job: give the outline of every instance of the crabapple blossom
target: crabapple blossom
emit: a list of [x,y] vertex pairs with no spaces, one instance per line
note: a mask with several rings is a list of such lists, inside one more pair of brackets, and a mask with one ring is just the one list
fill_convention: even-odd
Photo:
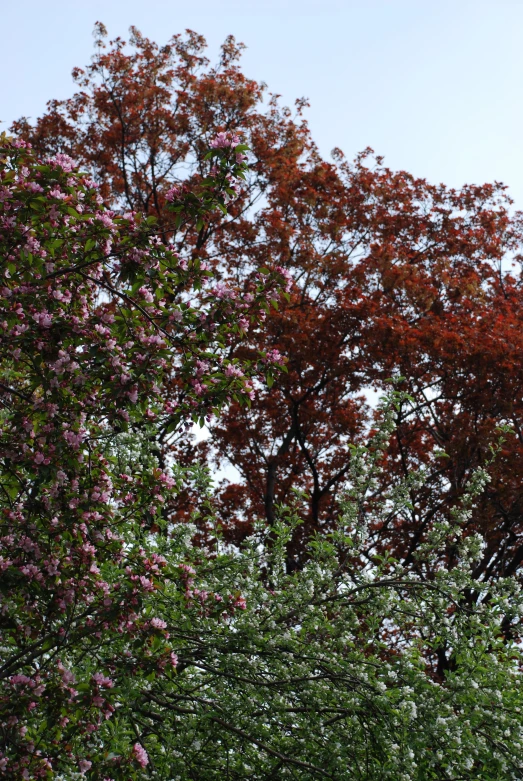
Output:
[[[224,300],[212,293],[213,283],[192,258],[183,259],[155,233],[154,225],[137,213],[121,215],[104,207],[94,182],[75,168],[74,161],[63,153],[40,161],[25,142],[0,137],[0,244],[3,284],[0,290],[1,399],[3,404],[0,521],[1,612],[5,626],[1,641],[0,683],[1,771],[6,778],[37,778],[65,772],[90,775],[100,763],[91,743],[114,714],[122,679],[118,658],[129,659],[128,675],[140,677],[147,668],[161,675],[178,667],[178,655],[160,614],[147,619],[144,608],[160,587],[167,558],[141,543],[176,520],[172,501],[182,475],[173,464],[159,465],[142,434],[143,425],[173,430],[217,411],[227,400],[234,382],[234,397],[248,401],[249,379],[264,370],[261,361],[244,364],[241,380],[224,374],[221,357],[230,334],[239,333],[238,319],[246,316],[240,288]],[[230,160],[217,148],[221,182],[207,182],[198,193],[172,207],[183,210],[183,220],[203,220],[222,201],[221,190],[243,169],[229,144]],[[285,280],[278,272],[249,290],[248,317],[254,321]],[[109,763],[107,775],[134,773],[130,747],[126,748],[118,771]],[[172,299],[172,286],[193,292],[192,301]],[[135,756],[144,768],[145,748]],[[115,639],[125,647],[116,657]]]

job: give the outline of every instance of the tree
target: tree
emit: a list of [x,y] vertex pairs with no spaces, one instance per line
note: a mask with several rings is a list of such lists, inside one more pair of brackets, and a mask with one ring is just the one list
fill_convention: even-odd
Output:
[[[489,475],[477,470],[449,524],[440,524],[416,556],[431,563],[432,579],[419,579],[390,557],[361,561],[373,519],[367,506],[404,396],[394,392],[381,408],[382,421],[368,447],[353,447],[347,470],[349,486],[335,533],[310,537],[306,564],[294,574],[286,574],[287,547],[301,521],[299,505],[277,508],[271,529],[262,522],[240,549],[229,553],[211,512],[202,518],[211,527],[205,547],[194,536],[195,527],[179,522],[171,500],[186,476],[176,464],[162,464],[161,430],[218,407],[228,397],[251,394],[246,376],[260,368],[221,359],[231,333],[248,311],[252,319],[282,278],[276,273],[249,294],[224,297],[222,288],[206,286],[206,272],[196,257],[183,258],[160,240],[155,225],[134,212],[119,217],[104,208],[92,183],[63,153],[39,162],[25,144],[1,139],[2,309],[1,615],[0,719],[2,740],[0,770],[5,778],[93,779],[192,778],[200,780],[254,778],[359,779],[522,778],[519,618],[523,602],[516,580],[508,578],[487,587],[474,579],[471,569],[481,552],[481,539],[460,534]],[[236,140],[223,134],[215,142],[218,171],[172,206],[180,221],[205,220],[210,209],[223,203],[230,176],[244,173]],[[372,509],[378,518],[404,511],[421,476],[413,474]],[[437,552],[447,537],[457,551],[451,568],[441,564]],[[165,399],[160,392],[175,375],[180,399]],[[203,495],[210,493],[208,476],[192,473]],[[191,287],[200,303],[190,306],[185,298]]]
[[[515,578],[487,584],[473,579],[473,563],[481,554],[481,538],[460,533],[489,475],[477,469],[449,523],[437,525],[416,558],[429,564],[429,580],[409,572],[390,556],[364,560],[368,529],[378,519],[403,512],[422,479],[414,474],[383,496],[381,506],[368,506],[404,394],[393,392],[381,407],[379,428],[367,447],[352,447],[340,517],[334,533],[310,536],[304,566],[290,575],[286,571],[287,547],[301,521],[299,492],[294,506],[277,508],[271,528],[262,521],[240,549],[229,551],[210,508],[200,518],[210,528],[204,545],[191,525],[180,523],[172,500],[187,471],[164,458],[161,432],[251,395],[251,383],[276,355],[248,364],[225,355],[269,300],[276,300],[286,276],[268,270],[249,291],[217,285],[193,250],[184,256],[162,240],[163,229],[138,213],[115,214],[104,207],[93,182],[62,153],[40,161],[24,142],[3,138],[0,150],[1,253],[4,285],[1,290],[1,561],[0,771],[5,779],[90,779],[193,778],[202,781],[251,778],[360,779],[521,778],[522,704],[519,622],[523,601]],[[203,230],[213,209],[222,210],[246,170],[238,138],[222,132],[212,142],[207,161],[213,170],[184,194],[170,193],[175,228],[195,221]],[[443,542],[456,550],[450,567],[437,555]],[[203,496],[209,495],[209,477],[191,470]],[[165,398],[165,387],[178,388],[177,397]]]
[[[227,459],[239,469],[243,481],[221,488],[216,499],[230,539],[240,539],[261,513],[273,524],[276,504],[287,500],[291,486],[299,485],[311,495],[307,517],[289,547],[289,567],[301,566],[310,534],[334,526],[347,474],[346,444],[360,441],[374,419],[361,394],[400,374],[417,402],[400,409],[396,442],[390,453],[386,480],[430,463],[430,487],[412,495],[412,510],[373,529],[372,545],[392,549],[410,566],[415,566],[414,553],[436,521],[446,518],[474,468],[485,461],[498,424],[509,420],[520,432],[522,413],[520,396],[522,356],[519,270],[504,272],[508,260],[520,261],[521,217],[509,215],[510,202],[502,185],[467,186],[458,192],[387,168],[367,150],[350,166],[338,149],[331,164],[322,159],[300,114],[306,102],[298,102],[296,118],[273,98],[263,107],[263,88],[243,75],[236,64],[242,48],[228,38],[217,67],[211,68],[204,56],[204,39],[192,32],[172,38],[162,49],[132,29],[130,51],[119,38],[106,49],[103,26],[98,25],[97,54],[88,69],[73,72],[80,89],[69,101],[51,101],[48,112],[32,127],[25,119],[14,125],[17,134],[32,141],[42,153],[67,152],[86,164],[114,209],[140,208],[157,217],[168,238],[171,232],[165,197],[172,185],[189,187],[202,170],[209,138],[221,129],[242,132],[252,151],[245,189],[230,207],[226,221],[217,214],[203,229],[172,233],[178,249],[193,247],[224,278],[243,284],[262,263],[276,264],[289,270],[295,283],[289,303],[281,302],[279,313],[254,332],[237,355],[287,357],[288,376],[269,389],[260,384],[252,411],[234,405],[212,430],[211,446],[200,445],[201,458]],[[516,572],[521,564],[521,439],[510,441],[469,527],[483,530],[488,542],[477,575]],[[188,488],[182,503],[187,516],[194,510],[196,496]],[[177,457],[190,461],[194,453],[183,443]],[[449,457],[435,456],[434,444]]]
[[[60,735],[88,734],[113,712],[100,693],[105,684],[87,676],[77,690],[72,686],[74,675],[63,666],[88,652],[104,656],[115,637],[142,646],[146,657],[158,631],[141,607],[165,561],[160,555],[140,544],[148,532],[167,535],[172,516],[171,498],[182,474],[172,473],[156,443],[170,432],[202,419],[233,398],[249,402],[252,380],[263,363],[239,365],[226,357],[228,343],[242,334],[268,300],[278,298],[283,276],[269,271],[244,291],[217,284],[195,253],[182,256],[160,238],[154,220],[133,212],[120,216],[105,208],[93,180],[77,171],[67,154],[39,160],[26,144],[2,137],[0,155],[0,198],[2,285],[0,292],[1,416],[1,538],[2,658],[0,666],[3,741],[12,748],[1,768],[16,778],[47,777],[52,756],[63,750]],[[182,230],[190,221],[201,224],[214,208],[223,209],[244,174],[243,148],[236,137],[224,133],[213,140],[207,161],[213,172],[180,198],[170,194],[174,219]],[[176,666],[172,648],[166,642],[154,650],[155,664]],[[27,715],[35,711],[34,729],[25,727]],[[47,760],[41,752],[40,743],[48,746]],[[173,389],[168,399],[160,390]]]

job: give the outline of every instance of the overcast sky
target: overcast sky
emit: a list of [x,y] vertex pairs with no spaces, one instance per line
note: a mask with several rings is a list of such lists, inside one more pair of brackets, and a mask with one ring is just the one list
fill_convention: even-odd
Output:
[[207,37],[212,58],[226,35],[232,34],[247,45],[243,68],[247,75],[264,81],[290,105],[296,97],[307,96],[312,104],[307,114],[313,134],[325,156],[337,145],[350,157],[370,145],[394,168],[401,168],[433,181],[458,186],[466,182],[504,181],[508,185],[518,208],[523,208],[523,0],[253,0],[140,0],[66,0],[26,0],[2,4],[2,42],[0,62],[2,76],[0,115],[4,127],[21,115],[38,117],[50,97],[66,97],[72,93],[71,68],[85,65],[93,53],[92,30],[95,20],[104,21],[111,36],[125,36],[131,23],[159,43],[189,27]]

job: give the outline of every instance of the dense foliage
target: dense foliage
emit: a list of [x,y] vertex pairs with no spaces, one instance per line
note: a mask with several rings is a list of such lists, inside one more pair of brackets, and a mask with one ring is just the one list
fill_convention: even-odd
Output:
[[[265,360],[240,366],[226,357],[227,345],[245,331],[265,309],[268,299],[277,299],[284,277],[265,268],[256,282],[242,291],[214,283],[205,266],[194,254],[183,257],[159,237],[152,221],[132,212],[119,216],[105,208],[94,184],[87,175],[76,173],[70,158],[61,154],[40,162],[23,143],[2,138],[0,199],[2,284],[0,291],[1,411],[1,496],[2,648],[1,675],[5,686],[2,703],[4,737],[15,745],[18,757],[25,746],[32,778],[35,745],[53,729],[84,730],[112,712],[86,681],[96,710],[79,709],[71,675],[65,670],[70,646],[83,656],[91,644],[103,648],[115,634],[146,648],[158,632],[139,608],[164,560],[143,549],[141,539],[149,530],[158,532],[172,521],[170,499],[179,479],[140,453],[154,450],[156,438],[209,416],[231,398],[250,401],[252,377],[260,370],[271,373]],[[198,222],[233,196],[245,169],[239,139],[222,134],[215,139],[208,160],[213,173],[180,202],[172,193],[172,211],[181,228],[190,220]],[[155,664],[176,664],[173,649],[164,643]],[[39,733],[27,732],[23,722],[34,709]],[[168,398],[160,391],[172,387]]]
[[[217,212],[203,231],[189,228],[172,235],[179,250],[194,246],[223,277],[243,281],[258,265],[276,264],[287,268],[295,281],[290,300],[243,344],[241,355],[257,357],[259,350],[277,350],[288,358],[288,372],[270,389],[260,384],[251,409],[233,404],[212,428],[211,442],[199,445],[201,460],[230,461],[241,473],[238,485],[223,485],[215,497],[230,540],[240,538],[261,515],[273,523],[277,503],[287,500],[294,485],[306,489],[310,498],[304,520],[289,546],[289,568],[302,565],[311,533],[334,525],[347,475],[346,444],[363,440],[374,415],[362,396],[370,387],[383,388],[387,378],[400,373],[418,404],[402,406],[387,469],[376,487],[377,500],[392,481],[423,465],[430,467],[427,487],[413,491],[411,508],[370,530],[372,545],[394,550],[409,567],[416,566],[415,553],[435,523],[448,518],[453,501],[460,496],[473,470],[486,460],[498,424],[510,421],[518,433],[522,428],[523,316],[519,264],[508,274],[511,261],[518,262],[521,243],[521,219],[509,213],[510,202],[500,184],[464,187],[460,192],[388,169],[368,151],[349,164],[338,149],[330,163],[320,157],[301,114],[305,102],[299,101],[296,115],[280,107],[275,97],[264,103],[264,87],[245,77],[238,64],[241,47],[228,38],[216,68],[205,59],[205,41],[194,33],[175,36],[161,48],[133,29],[129,48],[120,39],[107,46],[102,25],[98,26],[98,52],[87,69],[74,71],[79,91],[67,101],[53,101],[34,127],[22,119],[14,129],[44,154],[65,152],[82,161],[113,208],[142,210],[157,217],[168,231],[172,225],[165,195],[173,184],[190,187],[202,172],[209,141],[218,130],[242,131],[252,150],[245,187],[224,220]],[[476,573],[484,578],[516,572],[521,565],[523,447],[520,433],[509,441],[493,469],[492,480],[467,526],[481,530],[487,542]],[[199,497],[188,488],[179,498],[179,510],[189,515]],[[192,457],[184,440],[177,453],[178,460],[188,462]],[[448,454],[447,460],[434,455],[440,449]]]
[[[368,448],[354,446],[347,458],[348,487],[335,533],[310,538],[307,563],[294,574],[286,572],[287,546],[300,522],[300,494],[293,507],[280,507],[270,528],[262,522],[241,548],[229,551],[210,508],[199,520],[208,530],[203,543],[192,525],[179,523],[173,497],[187,478],[195,482],[202,498],[210,493],[206,473],[162,462],[161,432],[217,411],[222,402],[251,397],[251,378],[269,370],[265,352],[254,365],[231,362],[226,351],[287,283],[279,271],[260,273],[256,285],[245,291],[216,284],[194,252],[184,258],[160,238],[156,225],[134,213],[116,215],[104,208],[93,182],[62,153],[40,162],[25,144],[3,138],[0,154],[3,285],[1,289],[1,561],[0,774],[7,779],[223,779],[514,779],[523,777],[519,626],[523,602],[516,580],[505,579],[485,589],[470,571],[481,553],[481,538],[460,533],[488,477],[482,469],[475,473],[451,522],[437,525],[417,559],[430,564],[431,578],[421,579],[388,556],[363,561],[370,526],[409,507],[409,493],[424,481],[419,474],[394,487],[378,506],[368,507],[399,409],[412,401],[394,391],[380,409],[381,423]],[[170,195],[178,224],[206,220],[213,208],[224,208],[245,170],[238,138],[222,133],[211,142],[213,173],[183,196]],[[437,562],[444,542],[455,549],[452,568]],[[178,388],[176,397],[159,392],[166,387]]]
[[[228,39],[218,68],[208,68],[201,38],[191,33],[160,49],[133,30],[131,53],[119,39],[107,52],[99,25],[99,51],[88,70],[75,72],[82,90],[69,101],[54,102],[35,128],[17,122],[18,139],[0,138],[0,778],[187,781],[297,779],[421,781],[523,779],[523,703],[521,637],[523,598],[516,576],[522,554],[519,536],[521,374],[519,276],[502,273],[501,262],[519,249],[519,221],[510,217],[502,186],[466,187],[459,193],[390,171],[364,153],[351,167],[338,152],[332,165],[322,161],[303,122],[272,103],[262,111],[263,90],[237,69],[238,46]],[[245,483],[217,491],[187,440],[193,423],[211,427],[213,449],[200,445],[200,458],[228,459],[240,469]],[[373,413],[359,395],[373,383],[389,390]]]

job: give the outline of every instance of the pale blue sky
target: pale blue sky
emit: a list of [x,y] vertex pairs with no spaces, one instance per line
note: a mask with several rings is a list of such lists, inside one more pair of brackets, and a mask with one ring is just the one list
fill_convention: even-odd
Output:
[[91,32],[96,19],[105,22],[111,36],[125,35],[131,23],[160,43],[188,26],[208,37],[212,55],[229,32],[248,45],[243,68],[248,75],[265,82],[291,105],[298,96],[307,96],[312,104],[307,114],[313,133],[324,155],[337,145],[350,157],[368,145],[384,156],[388,165],[455,186],[466,182],[505,181],[519,208],[523,208],[523,0],[287,0],[190,0],[184,3],[179,0],[76,0],[28,0],[2,4],[1,88],[0,117],[7,125],[21,114],[38,117],[50,97],[66,97],[72,92],[71,67],[86,64],[93,51]]

